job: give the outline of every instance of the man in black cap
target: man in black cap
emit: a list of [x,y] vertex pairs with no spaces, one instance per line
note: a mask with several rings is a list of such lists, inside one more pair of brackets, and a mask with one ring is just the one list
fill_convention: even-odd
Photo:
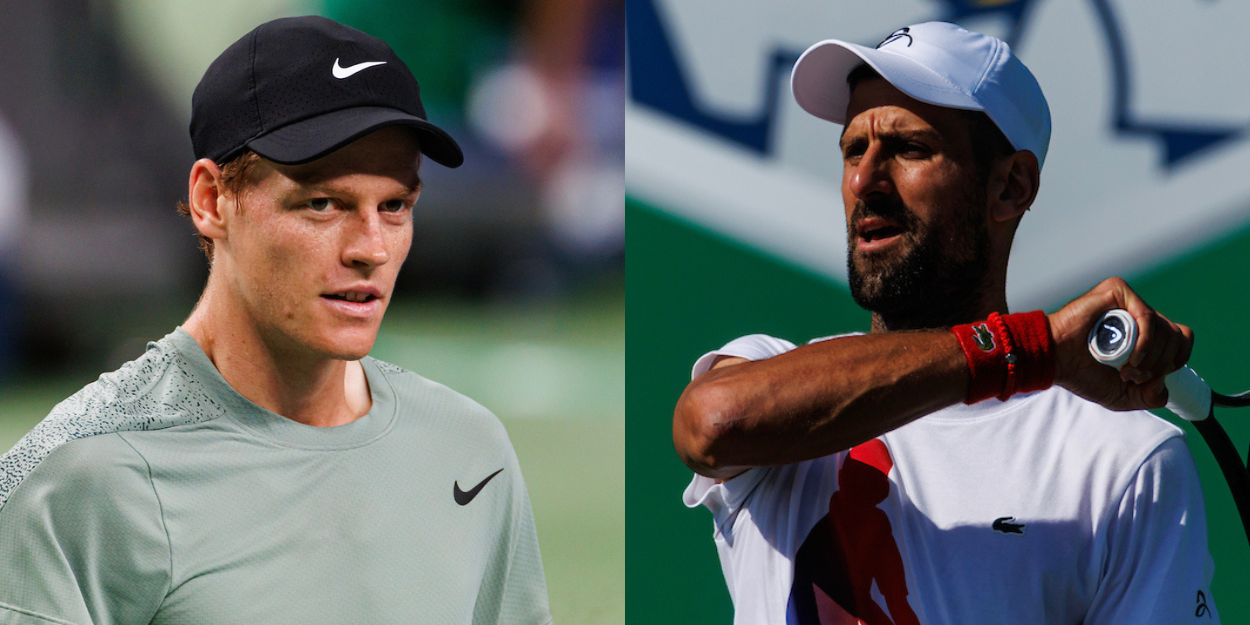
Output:
[[266,22],[231,46],[212,64],[194,93],[191,132],[197,160],[191,168],[186,212],[198,231],[212,271],[200,301],[185,324],[149,346],[145,354],[65,400],[0,461],[0,623],[550,623],[533,516],[514,452],[499,421],[479,404],[410,372],[367,357],[412,239],[412,207],[422,189],[418,171],[423,155],[450,168],[464,160],[455,140],[425,119],[416,80],[384,42],[324,18],[302,17]]

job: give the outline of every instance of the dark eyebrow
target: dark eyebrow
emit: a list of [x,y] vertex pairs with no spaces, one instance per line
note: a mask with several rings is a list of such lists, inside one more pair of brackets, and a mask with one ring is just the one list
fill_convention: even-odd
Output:
[[851,138],[849,142],[846,136],[846,131],[845,126],[840,136],[838,144],[840,149],[844,151],[848,148],[850,144],[856,141],[861,141],[864,139],[859,136]]
[[[917,140],[932,143],[940,142],[943,136],[935,130],[929,129],[906,129],[902,130],[889,130],[876,134],[884,142],[895,142]],[[847,143],[845,126],[839,140],[839,147],[843,150],[856,142],[864,140],[862,136],[856,136]]]
[[921,140],[929,142],[935,142],[941,140],[942,134],[933,129],[907,129],[909,130],[893,131],[884,134],[889,138],[900,140]]

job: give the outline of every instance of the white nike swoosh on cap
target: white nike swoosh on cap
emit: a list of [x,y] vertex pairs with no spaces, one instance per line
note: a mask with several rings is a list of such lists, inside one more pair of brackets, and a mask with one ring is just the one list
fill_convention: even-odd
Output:
[[344,68],[339,65],[339,60],[337,57],[331,70],[333,75],[336,79],[344,79],[370,67],[387,64],[383,61],[367,62],[360,63]]

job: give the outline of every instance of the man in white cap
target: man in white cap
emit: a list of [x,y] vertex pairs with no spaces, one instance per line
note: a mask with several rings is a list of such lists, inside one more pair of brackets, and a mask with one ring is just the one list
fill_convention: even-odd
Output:
[[[700,358],[675,410],[673,435],[678,452],[696,474],[683,500],[713,511],[715,539],[739,624],[944,623],[1082,624],[1219,622],[1210,588],[1212,573],[1201,487],[1181,430],[1141,409],[1161,407],[1167,399],[1162,377],[1188,361],[1193,333],[1150,309],[1122,280],[1111,278],[1057,312],[1008,313],[1005,291],[1007,261],[1016,226],[1036,196],[1050,133],[1050,114],[1038,82],[1002,41],[944,23],[926,23],[897,30],[874,49],[833,39],[811,46],[794,66],[794,97],[808,113],[844,126],[840,142],[849,249],[848,279],[856,302],[872,312],[871,334],[818,339],[802,347],[764,334],[741,337]],[[1119,372],[1092,359],[1085,338],[1104,311],[1126,308],[1143,330],[1128,363]]]
[[426,119],[415,77],[383,41],[323,17],[272,20],[242,37],[211,64],[193,97],[191,131],[195,155],[185,209],[200,235],[211,266],[207,286],[189,319],[139,357],[68,398],[0,460],[0,624],[124,624],[429,623],[546,625],[551,622],[533,518],[515,454],[501,423],[481,405],[414,373],[368,357],[412,239],[412,209],[423,187],[418,172],[424,157],[450,168],[462,164],[462,151],[451,137]]

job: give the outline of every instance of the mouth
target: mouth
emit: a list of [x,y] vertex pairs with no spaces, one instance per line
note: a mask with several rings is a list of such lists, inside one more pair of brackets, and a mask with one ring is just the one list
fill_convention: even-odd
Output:
[[367,286],[320,294],[323,301],[332,309],[349,318],[364,319],[373,319],[380,311],[384,301],[381,292],[371,286]]
[[870,251],[884,247],[896,240],[907,231],[904,228],[893,222],[877,217],[871,217],[861,220],[856,227],[857,239],[857,249],[864,251]]
[[360,291],[344,291],[327,294],[321,296],[326,299],[356,303],[367,303],[379,299],[378,296],[370,292]]

